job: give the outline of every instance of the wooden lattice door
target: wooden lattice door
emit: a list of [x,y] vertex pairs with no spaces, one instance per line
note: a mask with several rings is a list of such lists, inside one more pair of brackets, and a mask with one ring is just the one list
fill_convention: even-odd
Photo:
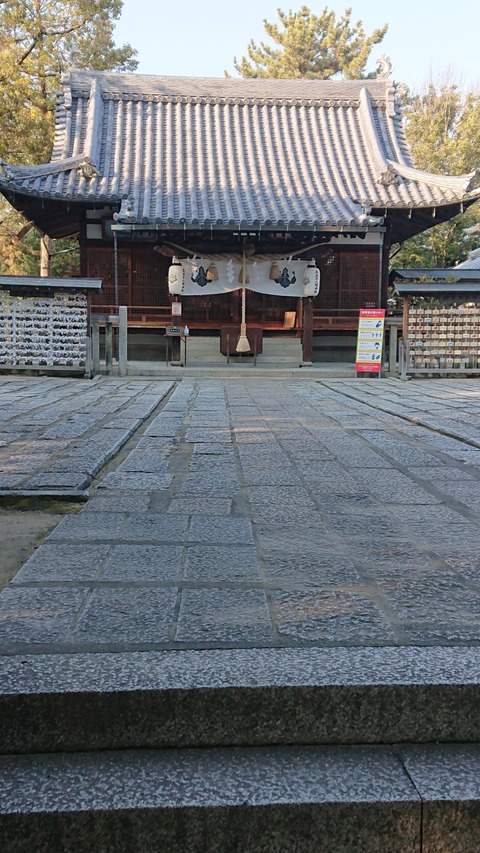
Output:
[[[101,292],[92,294],[92,304],[113,308],[116,304],[114,258],[113,250],[109,248],[87,248],[87,277],[99,278],[103,280]],[[119,249],[118,254],[118,305],[129,305],[129,255],[128,250]]]
[[[163,257],[150,247],[135,247],[119,248],[117,253],[118,275],[118,305],[125,305],[130,308],[150,306],[169,306],[168,282],[167,282],[169,259]],[[114,257],[113,247],[87,247],[87,276],[102,279],[103,283],[101,292],[93,296],[93,304],[114,307],[116,303]]]
[[338,308],[343,309],[357,309],[369,307],[374,308],[379,306],[380,279],[379,258],[378,249],[366,252],[350,251],[343,251],[340,256],[339,283],[339,297]]
[[152,306],[150,307],[168,306],[170,301],[168,291],[168,270],[171,260],[153,251],[153,247],[145,249],[132,248],[131,253],[131,306],[136,307]]

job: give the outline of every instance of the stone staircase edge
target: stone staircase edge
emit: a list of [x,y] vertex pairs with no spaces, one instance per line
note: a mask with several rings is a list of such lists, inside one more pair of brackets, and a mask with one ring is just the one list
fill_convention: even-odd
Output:
[[480,648],[449,648],[206,650],[109,654],[39,655],[4,657],[0,662],[0,753],[48,752],[58,750],[153,748],[266,745],[271,744],[363,744],[407,742],[476,742],[480,725]]

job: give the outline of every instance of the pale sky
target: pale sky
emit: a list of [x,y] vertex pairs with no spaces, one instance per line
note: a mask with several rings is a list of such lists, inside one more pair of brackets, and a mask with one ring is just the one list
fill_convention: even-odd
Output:
[[[298,10],[303,3],[292,0],[229,0],[124,0],[123,14],[116,30],[117,45],[129,41],[138,51],[139,73],[167,75],[222,77],[225,69],[233,74],[233,56],[239,59],[245,54],[251,37],[257,43],[266,39],[262,21],[277,22],[277,8]],[[344,2],[322,0],[305,4],[317,15],[326,7],[339,17],[351,5],[353,23],[361,20],[366,34],[388,22],[389,29],[383,41],[372,49],[367,71],[375,71],[377,59],[383,54],[389,55],[394,67],[392,79],[418,91],[430,77],[437,81],[450,69],[455,79],[465,90],[480,89],[480,52],[479,47],[480,13],[478,0],[372,0]]]

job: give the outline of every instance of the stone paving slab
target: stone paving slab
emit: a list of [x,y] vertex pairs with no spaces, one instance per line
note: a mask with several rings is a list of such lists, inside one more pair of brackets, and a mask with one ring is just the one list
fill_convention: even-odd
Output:
[[[125,458],[104,477],[81,512],[64,518],[0,596],[0,642],[7,653],[54,651],[269,647],[455,645],[480,643],[480,565],[478,555],[480,472],[471,438],[472,423],[480,423],[480,384],[478,380],[402,382],[390,380],[318,382],[313,380],[185,379],[173,390]],[[16,430],[39,419],[47,432],[50,404],[56,417],[77,405],[101,403],[104,411],[115,414],[116,394],[130,416],[137,402],[143,415],[150,412],[166,384],[135,380],[105,380],[104,384],[74,383],[17,380],[8,391],[8,408]],[[55,443],[55,463],[67,453],[78,460],[93,459],[112,432],[119,441],[118,429],[101,428],[72,445]],[[28,478],[15,443],[0,447],[11,477]],[[418,413],[436,409],[435,418],[441,421],[444,402],[449,436],[418,423]],[[39,432],[33,448],[43,461],[49,442]],[[30,479],[49,474],[45,469],[31,474]]]
[[5,497],[47,496],[75,497],[84,495],[93,478],[120,449],[151,414],[174,386],[174,382],[150,380],[121,380],[101,378],[94,380],[46,379],[2,377],[0,393],[0,494]]

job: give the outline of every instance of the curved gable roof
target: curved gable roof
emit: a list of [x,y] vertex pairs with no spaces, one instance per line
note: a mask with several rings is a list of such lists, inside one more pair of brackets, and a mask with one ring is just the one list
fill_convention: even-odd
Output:
[[359,227],[382,222],[369,211],[438,207],[472,199],[473,175],[457,177],[432,175],[414,170],[402,127],[399,101],[389,80],[340,81],[182,78],[96,72],[72,71],[65,77],[58,99],[54,145],[51,163],[32,167],[2,165],[0,189],[9,193],[75,202],[119,203],[121,222],[186,228],[205,227]]

